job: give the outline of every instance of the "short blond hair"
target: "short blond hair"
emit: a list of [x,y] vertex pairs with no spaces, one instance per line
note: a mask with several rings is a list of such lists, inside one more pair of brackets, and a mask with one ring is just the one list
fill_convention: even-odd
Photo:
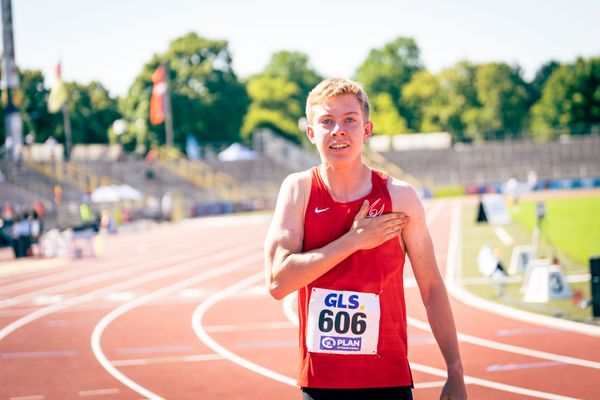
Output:
[[309,93],[306,104],[306,115],[309,126],[312,122],[313,114],[312,110],[313,106],[319,104],[324,100],[337,96],[347,94],[353,94],[358,101],[362,109],[365,121],[369,120],[370,114],[370,107],[367,95],[363,88],[358,83],[346,78],[330,78],[322,81]]

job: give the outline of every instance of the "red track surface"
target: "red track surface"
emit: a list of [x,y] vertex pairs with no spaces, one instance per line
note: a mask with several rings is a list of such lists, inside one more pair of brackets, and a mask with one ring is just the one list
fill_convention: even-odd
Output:
[[[193,221],[104,237],[104,251],[94,259],[66,260],[56,267],[0,276],[0,399],[137,399],[150,397],[172,399],[299,399],[299,390],[290,383],[295,379],[297,360],[297,328],[285,313],[284,303],[272,300],[265,292],[262,276],[262,243],[269,220],[259,217],[225,218]],[[600,399],[600,338],[541,327],[482,311],[453,299],[452,304],[459,332],[468,335],[460,342],[466,375],[480,380],[471,380],[467,387],[471,399],[498,399],[565,398]],[[416,385],[414,396],[416,400],[437,399],[443,379],[437,371],[445,369],[443,361],[431,334],[422,323],[426,318],[417,287],[407,286],[410,358]],[[440,268],[446,267],[452,209],[450,203],[429,203],[431,229]],[[544,352],[540,356],[496,349],[498,343]],[[580,365],[554,359],[560,355],[571,357]],[[0,273],[10,266],[0,264]],[[482,344],[477,338],[491,341]]]

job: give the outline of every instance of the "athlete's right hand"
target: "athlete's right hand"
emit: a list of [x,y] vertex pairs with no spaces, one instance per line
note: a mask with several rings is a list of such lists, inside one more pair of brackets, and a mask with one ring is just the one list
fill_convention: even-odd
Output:
[[401,234],[404,227],[410,220],[409,216],[402,212],[394,212],[373,217],[368,217],[369,201],[365,200],[362,205],[355,218],[352,227],[348,233],[352,238],[358,250],[364,250],[376,247],[391,239],[396,238]]

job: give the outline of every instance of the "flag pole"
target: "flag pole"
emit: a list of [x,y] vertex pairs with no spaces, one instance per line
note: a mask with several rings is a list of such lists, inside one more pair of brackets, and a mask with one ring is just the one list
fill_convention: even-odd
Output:
[[173,127],[172,114],[171,99],[169,83],[168,76],[168,68],[163,64],[165,71],[165,78],[166,90],[164,99],[165,103],[164,105],[165,109],[165,142],[168,148],[172,148],[174,143],[173,142]]
[[19,76],[15,60],[12,15],[12,4],[11,0],[1,0],[1,18],[3,27],[2,31],[3,51],[1,82],[2,94],[4,109],[4,119],[6,136],[5,145],[7,152],[15,164],[19,162],[22,156],[23,132],[23,125],[18,103],[15,98],[15,92],[19,90]]
[[72,146],[72,138],[71,129],[70,116],[67,105],[67,101],[62,105],[63,123],[65,134],[65,150],[67,162],[70,158],[70,154]]

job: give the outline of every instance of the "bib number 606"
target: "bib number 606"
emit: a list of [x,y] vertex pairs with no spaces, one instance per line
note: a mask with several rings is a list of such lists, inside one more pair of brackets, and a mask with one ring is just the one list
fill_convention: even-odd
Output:
[[355,335],[361,335],[366,331],[367,325],[365,320],[366,318],[366,314],[361,312],[354,313],[351,317],[347,311],[339,311],[335,314],[332,310],[324,309],[320,312],[318,324],[321,332],[327,333],[333,330],[339,334],[345,334],[350,330]]

